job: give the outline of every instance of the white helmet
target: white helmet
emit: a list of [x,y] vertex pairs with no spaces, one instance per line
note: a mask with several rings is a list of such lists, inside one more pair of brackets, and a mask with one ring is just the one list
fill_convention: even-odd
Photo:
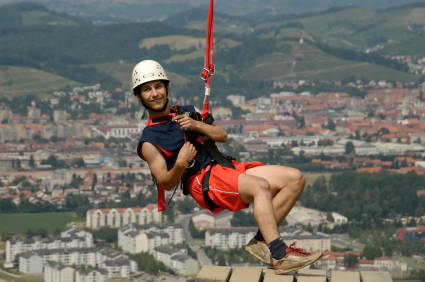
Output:
[[143,60],[136,65],[133,70],[132,77],[132,90],[134,95],[136,95],[136,88],[144,83],[157,80],[163,80],[169,82],[167,75],[163,67],[157,62],[153,60]]

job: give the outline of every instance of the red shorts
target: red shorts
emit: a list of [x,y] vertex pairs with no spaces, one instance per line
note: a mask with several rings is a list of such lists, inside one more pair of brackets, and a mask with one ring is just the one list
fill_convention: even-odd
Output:
[[[212,167],[209,181],[209,190],[208,194],[212,201],[218,205],[221,209],[216,209],[211,213],[217,213],[225,209],[235,211],[249,207],[249,205],[245,204],[240,197],[238,189],[238,178],[241,173],[245,173],[246,169],[264,165],[262,162],[254,162],[248,163],[244,162],[240,163],[233,161],[235,169],[224,167],[218,164],[217,164]],[[208,205],[204,202],[202,188],[202,181],[207,170],[203,169],[189,181],[189,191],[194,199],[202,208],[209,209]]]

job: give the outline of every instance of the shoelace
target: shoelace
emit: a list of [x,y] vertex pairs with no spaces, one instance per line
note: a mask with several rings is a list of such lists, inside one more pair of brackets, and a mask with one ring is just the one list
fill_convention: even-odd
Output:
[[286,252],[289,253],[295,253],[302,256],[308,256],[312,254],[310,253],[305,251],[301,248],[295,248],[295,242],[291,244],[290,245],[287,249]]

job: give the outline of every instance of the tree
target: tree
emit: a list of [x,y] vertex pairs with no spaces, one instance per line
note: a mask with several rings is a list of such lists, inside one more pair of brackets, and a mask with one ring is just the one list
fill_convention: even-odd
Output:
[[198,239],[204,239],[205,237],[205,230],[198,230],[194,225],[192,219],[190,219],[189,222],[189,230],[191,234],[192,237]]
[[331,119],[328,119],[327,126],[328,129],[332,131],[335,131],[336,127],[336,126],[335,122]]
[[359,261],[358,262],[358,257],[352,254],[347,254],[349,255],[344,256],[344,266],[351,268],[353,268],[357,265]]
[[93,175],[92,186],[91,184],[91,189],[94,190],[95,186],[97,183],[97,175],[95,172]]
[[8,240],[12,238],[14,234],[11,232],[9,232],[6,228],[1,234],[0,236],[2,241],[6,242]]
[[327,211],[327,221],[330,222],[334,222],[334,218],[332,214],[333,213],[329,211],[328,213]]
[[378,257],[382,256],[382,251],[380,247],[374,246],[366,245],[363,250],[362,255],[368,259],[374,259]]
[[29,165],[32,169],[33,168],[35,167],[35,163],[33,155],[30,156]]
[[182,214],[187,214],[189,213],[197,206],[194,201],[191,197],[185,197],[184,200],[177,202],[176,207]]
[[92,232],[94,237],[94,239],[104,241],[108,243],[116,243],[118,240],[117,229],[107,227],[103,227],[98,230],[96,230]]
[[347,143],[346,141],[345,148],[345,153],[348,154],[354,154],[355,152],[355,147],[352,141],[348,141]]
[[252,213],[247,213],[241,210],[234,212],[231,221],[231,225],[234,226],[255,226],[257,225],[255,221],[254,217]]

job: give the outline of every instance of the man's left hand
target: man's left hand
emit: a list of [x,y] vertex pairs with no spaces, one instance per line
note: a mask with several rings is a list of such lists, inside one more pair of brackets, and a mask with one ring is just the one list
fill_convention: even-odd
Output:
[[184,114],[180,114],[182,115],[176,115],[173,119],[173,121],[176,121],[183,130],[192,129],[190,130],[195,130],[196,128],[197,121],[194,120],[188,116]]

